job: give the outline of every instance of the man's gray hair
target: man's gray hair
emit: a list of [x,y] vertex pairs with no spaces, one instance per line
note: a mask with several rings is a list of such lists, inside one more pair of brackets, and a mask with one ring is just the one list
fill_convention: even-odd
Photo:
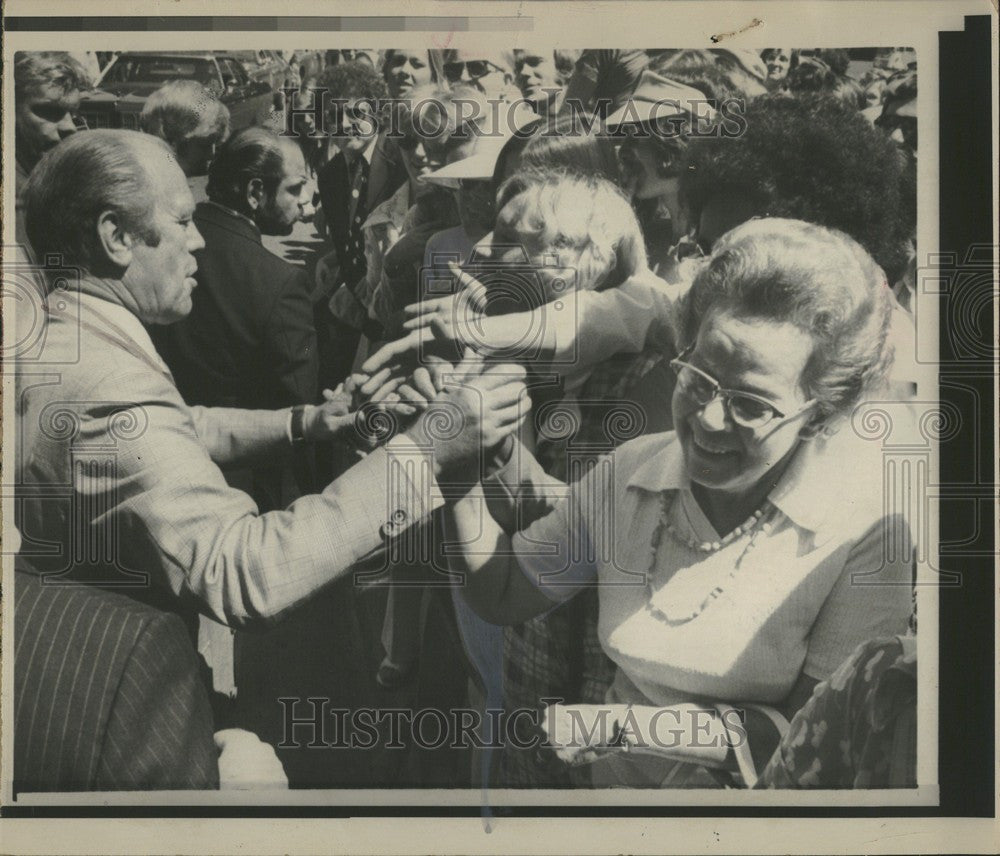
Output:
[[192,80],[175,80],[164,84],[147,98],[140,115],[140,126],[142,130],[161,138],[174,148],[200,130],[217,142],[224,140],[228,134],[230,117],[229,110],[214,94],[201,84]]
[[62,265],[76,265],[92,273],[99,273],[107,263],[96,229],[97,220],[104,212],[113,211],[120,217],[122,226],[128,233],[152,246],[159,243],[159,235],[151,221],[157,198],[144,163],[159,156],[172,158],[173,154],[162,140],[136,131],[120,130],[95,130],[72,135],[44,155],[30,176],[25,188],[25,220],[28,237],[37,258],[41,260],[53,254],[59,255]]

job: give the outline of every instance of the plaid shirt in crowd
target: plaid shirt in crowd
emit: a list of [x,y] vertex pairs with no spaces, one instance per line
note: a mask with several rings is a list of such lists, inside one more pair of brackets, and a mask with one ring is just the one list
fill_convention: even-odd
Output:
[[[588,589],[544,615],[504,629],[504,706],[507,711],[544,708],[543,699],[560,699],[568,703],[602,703],[615,674],[615,666],[602,649],[597,633],[598,598],[596,589]],[[609,359],[594,369],[576,400],[566,399],[561,404],[579,409],[578,429],[569,437],[554,441],[541,438],[535,455],[547,472],[567,482],[569,474],[579,478],[599,458],[628,438],[628,431],[608,431],[608,421],[618,413],[628,423],[633,406],[633,391],[670,358],[661,352],[649,350],[638,354],[623,354]],[[571,787],[590,786],[589,770],[585,767],[571,769],[560,763],[551,750],[519,749],[508,742],[504,750],[502,764],[503,783],[510,787]],[[518,717],[515,721],[520,742],[531,742],[533,727],[527,717]],[[635,426],[635,437],[657,427],[644,420]],[[583,467],[568,467],[571,458],[584,459]]]

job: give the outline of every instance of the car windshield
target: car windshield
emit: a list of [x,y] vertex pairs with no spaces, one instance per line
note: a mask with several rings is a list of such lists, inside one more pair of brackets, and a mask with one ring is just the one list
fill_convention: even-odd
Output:
[[135,83],[159,85],[168,81],[179,79],[194,80],[207,86],[218,83],[213,62],[209,59],[191,57],[137,56],[123,56],[111,67],[101,84],[114,84]]
[[228,53],[232,56],[244,63],[254,63],[263,64],[270,61],[270,58],[265,51],[259,50],[235,50]]

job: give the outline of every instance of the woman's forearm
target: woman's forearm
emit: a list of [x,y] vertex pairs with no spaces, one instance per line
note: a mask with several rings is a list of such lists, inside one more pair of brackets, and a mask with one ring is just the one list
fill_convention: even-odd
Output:
[[468,603],[484,620],[497,625],[515,623],[538,614],[553,605],[530,582],[521,571],[510,538],[489,514],[481,484],[476,484],[466,495],[448,506],[444,514],[446,537],[455,552],[448,552],[451,569],[464,575],[463,595]]

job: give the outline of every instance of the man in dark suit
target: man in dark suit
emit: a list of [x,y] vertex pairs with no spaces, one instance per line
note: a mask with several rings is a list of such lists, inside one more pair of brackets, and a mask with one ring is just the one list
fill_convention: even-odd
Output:
[[[206,245],[195,254],[198,266],[191,313],[173,325],[151,328],[154,344],[173,374],[182,397],[190,405],[268,410],[312,403],[317,397],[317,345],[310,298],[311,282],[305,271],[283,260],[264,247],[260,236],[289,234],[310,203],[303,153],[295,141],[253,126],[235,133],[217,152],[210,167],[207,189],[209,199],[196,205],[193,220]],[[267,461],[225,472],[228,483],[249,493],[263,512],[285,507],[296,496],[287,475],[290,463],[299,494],[318,490],[312,449],[296,448],[290,462]],[[212,668],[216,719],[229,720],[227,697],[235,695],[235,655],[231,630],[202,617],[198,648]]]
[[182,619],[133,600],[92,586],[66,583],[50,585],[19,558],[15,560],[14,607],[14,791],[142,790],[147,789],[207,789],[219,787],[218,759],[208,699],[198,672],[198,663]]
[[[318,84],[329,91],[330,97],[326,102],[326,122],[336,151],[317,173],[317,186],[324,215],[326,236],[333,252],[327,261],[333,275],[322,279],[323,287],[314,295],[317,331],[321,354],[321,380],[327,385],[338,382],[349,374],[363,331],[371,337],[380,337],[367,328],[367,307],[357,295],[357,289],[364,281],[367,270],[363,226],[371,209],[369,202],[369,179],[380,144],[379,128],[380,118],[372,106],[389,94],[385,82],[368,63],[355,61],[327,68]],[[405,173],[392,190],[405,180]],[[391,181],[387,173],[382,183]]]
[[[310,300],[311,282],[306,272],[281,259],[262,246],[261,234],[289,234],[310,203],[302,153],[296,144],[262,128],[251,127],[234,134],[219,150],[211,165],[207,190],[210,199],[197,205],[193,220],[206,245],[197,255],[197,287],[192,295],[192,312],[175,324],[153,330],[155,346],[172,372],[184,400],[191,405],[270,409],[313,403],[318,397],[316,339]],[[270,466],[254,470],[252,494],[262,512],[286,505],[280,494],[280,471]],[[307,491],[315,487],[302,466],[298,472],[300,487]]]

